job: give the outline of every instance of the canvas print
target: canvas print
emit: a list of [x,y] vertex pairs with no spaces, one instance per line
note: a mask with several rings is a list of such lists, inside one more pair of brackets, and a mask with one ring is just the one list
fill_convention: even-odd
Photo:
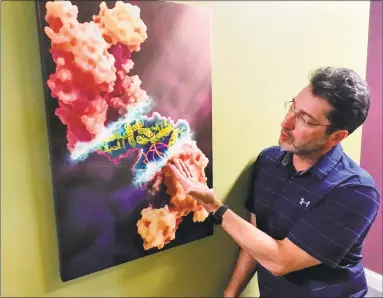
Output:
[[213,227],[206,210],[184,191],[168,167],[174,158],[179,158],[188,164],[202,182],[212,188],[212,113],[210,35],[210,11],[204,8],[164,1],[37,1],[36,5],[41,52],[54,196],[59,249],[61,278],[65,281],[213,235]]

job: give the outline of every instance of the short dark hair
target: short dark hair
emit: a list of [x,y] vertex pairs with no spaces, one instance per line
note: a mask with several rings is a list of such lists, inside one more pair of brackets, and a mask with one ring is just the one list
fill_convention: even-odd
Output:
[[324,67],[314,70],[310,77],[310,84],[313,95],[317,96],[326,100],[332,106],[332,110],[328,113],[327,117],[331,124],[326,133],[332,133],[333,131],[346,129],[350,134],[356,130],[359,126],[363,124],[367,117],[370,107],[370,91],[366,82],[353,70],[345,68]]

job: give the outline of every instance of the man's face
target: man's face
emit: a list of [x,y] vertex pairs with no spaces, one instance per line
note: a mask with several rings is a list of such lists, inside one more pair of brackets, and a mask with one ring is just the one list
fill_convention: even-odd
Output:
[[311,92],[310,87],[306,87],[292,100],[291,107],[281,124],[281,134],[279,140],[279,144],[282,149],[300,155],[306,155],[319,152],[329,147],[330,143],[329,135],[326,133],[327,127],[330,123],[326,116],[331,109],[331,106],[324,99],[314,96]]

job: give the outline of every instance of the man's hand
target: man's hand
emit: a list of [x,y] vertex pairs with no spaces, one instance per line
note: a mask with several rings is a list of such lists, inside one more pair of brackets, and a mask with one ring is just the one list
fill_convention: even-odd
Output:
[[170,167],[177,179],[180,183],[184,189],[186,193],[190,195],[195,199],[209,212],[213,212],[217,210],[222,204],[216,197],[212,189],[209,189],[207,185],[200,183],[192,173],[187,165],[183,161],[178,159],[174,159],[174,164],[171,164]]

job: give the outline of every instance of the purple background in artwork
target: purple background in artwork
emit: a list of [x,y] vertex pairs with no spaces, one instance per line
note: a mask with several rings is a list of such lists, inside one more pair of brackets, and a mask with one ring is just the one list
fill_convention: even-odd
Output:
[[[367,170],[373,177],[382,197],[382,115],[382,99],[383,95],[382,90],[383,79],[382,75],[383,71],[382,50],[383,22],[382,24],[383,1],[370,1],[370,20],[368,46],[367,67],[367,73],[366,78],[371,90],[371,110],[362,131],[361,166]],[[364,256],[364,263],[367,268],[382,275],[382,207],[381,205],[377,218],[365,240],[363,252]]]
[[[102,156],[93,153],[86,161],[76,164],[70,163],[66,146],[66,132],[65,127],[54,114],[58,99],[52,99],[46,84],[50,74],[54,73],[55,67],[49,52],[50,42],[43,31],[45,24],[45,3],[39,0],[38,8],[41,50],[51,157],[56,217],[59,244],[61,277],[65,281],[157,252],[157,248],[145,252],[136,224],[140,217],[140,211],[154,200],[145,192],[131,186],[132,176],[130,169],[136,158],[136,153],[125,159],[117,166]],[[158,1],[127,1],[141,7],[141,17],[147,26],[148,39],[142,44],[140,52],[135,52],[131,55],[135,65],[129,75],[138,74],[142,82],[142,87],[155,102],[155,111],[174,120],[185,119],[189,122],[198,146],[210,161],[206,171],[209,186],[212,187],[212,115],[210,41],[210,14],[208,10],[187,5]],[[208,221],[201,223],[193,223],[191,214],[183,220],[176,234],[176,239],[165,247],[166,250],[213,234],[213,225]],[[92,21],[92,16],[99,13],[99,1],[82,1],[72,1],[79,9],[79,22]],[[160,207],[170,198],[162,191],[154,199]],[[106,1],[108,8],[114,7],[115,1]]]

